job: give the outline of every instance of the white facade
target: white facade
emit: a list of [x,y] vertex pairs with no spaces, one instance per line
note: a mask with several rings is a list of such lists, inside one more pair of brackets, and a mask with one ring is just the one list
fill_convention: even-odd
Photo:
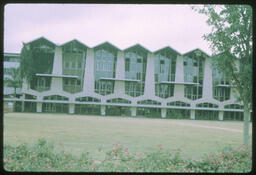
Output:
[[[233,109],[225,108],[224,106],[232,104],[237,104],[235,101],[234,94],[231,87],[231,91],[229,100],[220,101],[213,98],[213,80],[211,64],[211,59],[209,56],[205,56],[203,76],[202,98],[194,100],[185,97],[184,91],[185,87],[188,83],[184,81],[184,55],[178,54],[175,59],[176,59],[175,80],[174,82],[166,82],[174,85],[174,91],[173,96],[165,98],[160,97],[155,95],[155,78],[154,80],[155,69],[154,60],[155,56],[155,52],[148,51],[147,56],[145,79],[145,86],[143,95],[135,97],[125,94],[125,82],[131,81],[125,78],[125,50],[119,50],[118,48],[117,54],[115,72],[115,77],[108,81],[114,81],[114,92],[107,95],[100,95],[99,93],[95,93],[95,64],[94,66],[95,58],[95,48],[87,48],[86,53],[86,59],[84,73],[84,79],[82,80],[83,88],[81,92],[75,93],[70,93],[63,90],[63,79],[68,76],[63,74],[63,69],[62,46],[56,46],[54,57],[52,74],[46,76],[52,76],[50,90],[40,92],[30,88],[26,81],[23,81],[22,92],[23,96],[21,101],[28,102],[36,102],[36,112],[42,112],[42,104],[47,102],[56,103],[63,103],[68,104],[69,107],[68,112],[72,114],[75,113],[75,105],[80,104],[90,104],[99,105],[101,115],[106,115],[106,110],[107,106],[125,106],[130,107],[131,115],[133,117],[137,115],[137,108],[140,107],[160,109],[160,113],[163,118],[166,118],[168,109],[181,109],[190,111],[190,119],[196,119],[195,110],[201,110],[218,111],[218,119],[223,121],[223,111],[233,111],[242,112],[242,109]],[[45,96],[57,95],[67,97],[69,101],[51,100],[44,100]],[[80,97],[92,97],[100,100],[100,102],[79,102],[75,100]],[[110,103],[106,101],[117,98],[121,98],[129,101],[132,103]],[[185,102],[191,106],[171,106],[166,104],[175,101]],[[152,104],[137,104],[137,102],[143,100],[153,100],[161,103],[160,105]],[[197,107],[197,105],[203,103],[210,103],[218,106],[217,108],[209,107]],[[36,99],[25,99],[25,94],[36,96]]]

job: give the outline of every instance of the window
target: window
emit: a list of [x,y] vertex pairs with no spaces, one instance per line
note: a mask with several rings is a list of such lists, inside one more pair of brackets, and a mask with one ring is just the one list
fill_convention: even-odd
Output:
[[68,82],[68,79],[64,79],[64,84],[66,85],[70,84]]
[[72,68],[75,68],[75,62],[72,62]]
[[141,63],[141,59],[139,57],[137,60],[137,63]]
[[155,74],[155,81],[158,82],[158,74]]
[[45,79],[41,78],[39,80],[39,86],[42,87],[45,85]]
[[69,62],[67,60],[65,63],[65,68],[69,68]]
[[141,74],[142,73],[138,72],[136,74],[136,79],[139,80],[141,79]]
[[187,66],[187,62],[184,61],[183,65],[186,66]]
[[164,74],[164,65],[162,64],[160,64],[160,73],[163,74]]
[[50,87],[50,80],[48,79],[46,79],[45,85],[46,87]]
[[195,61],[193,65],[195,66],[193,67],[195,67],[199,66],[198,65],[197,61],[196,63]]
[[78,67],[80,70],[82,66],[81,62],[78,62]]
[[127,58],[125,60],[125,71],[128,72],[130,71],[130,60],[131,59]]
[[160,60],[160,64],[164,64],[166,62],[164,60]]
[[79,80],[77,80],[77,85],[81,85],[81,81]]

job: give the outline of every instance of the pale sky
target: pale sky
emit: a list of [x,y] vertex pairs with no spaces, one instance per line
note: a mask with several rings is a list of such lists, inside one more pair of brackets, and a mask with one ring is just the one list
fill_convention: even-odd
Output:
[[198,48],[210,55],[212,53],[209,47],[209,43],[203,40],[202,35],[210,32],[210,28],[206,23],[207,17],[192,10],[189,5],[131,5],[89,4],[86,5],[78,4],[9,4],[5,6],[4,19],[4,52],[9,52],[20,53],[22,46],[22,42],[26,43],[42,36],[57,44],[63,44],[73,39],[77,39],[89,47],[93,47],[106,41],[111,43],[121,49],[125,49],[138,43],[153,52],[167,46],[171,47],[182,54]]

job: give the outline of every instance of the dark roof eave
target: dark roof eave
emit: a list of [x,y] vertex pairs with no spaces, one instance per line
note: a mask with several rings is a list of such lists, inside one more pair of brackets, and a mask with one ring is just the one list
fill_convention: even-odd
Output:
[[121,49],[120,49],[111,43],[107,41],[104,42],[99,44],[93,47],[93,49],[96,49],[102,46],[103,45],[108,45],[117,50],[117,51],[121,51]]
[[76,39],[73,39],[73,40],[66,42],[60,45],[62,48],[65,44],[66,45],[74,41],[75,41],[82,45],[86,48],[90,48],[89,47],[80,41]]
[[55,46],[56,46],[56,44],[43,36],[38,38],[37,38],[31,41],[26,43],[24,41],[24,44],[30,44],[38,40],[43,39],[49,42]]
[[168,49],[180,56],[182,54],[180,53],[171,47],[169,46],[165,46],[167,47],[164,47],[153,52],[153,53],[157,53],[160,52],[165,49]]
[[147,52],[149,53],[153,53],[152,52],[140,44],[138,43],[125,49],[122,51],[126,51],[131,49],[135,47],[137,47],[141,48]]
[[210,55],[209,55],[200,49],[198,48],[197,47],[196,49],[189,51],[183,54],[183,56],[185,56],[196,51],[199,51],[203,54],[208,57],[210,57]]

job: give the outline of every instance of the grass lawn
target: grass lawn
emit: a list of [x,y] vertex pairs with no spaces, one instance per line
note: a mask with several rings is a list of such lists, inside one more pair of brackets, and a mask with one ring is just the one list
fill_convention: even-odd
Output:
[[[242,134],[243,122],[233,121],[209,121],[187,120],[163,119],[131,118],[133,117],[110,117],[77,115],[59,114],[18,113],[8,113],[4,115],[4,144],[18,145],[25,142],[29,144],[35,143],[40,138],[45,138],[56,146],[56,152],[61,146],[60,142],[64,143],[64,150],[78,156],[82,152],[89,152],[93,154],[96,159],[102,159],[103,152],[111,150],[114,143],[118,142],[128,148],[132,152],[149,152],[159,149],[157,145],[161,143],[164,149],[181,149],[183,152],[183,156],[195,159],[205,153],[213,153],[229,145],[236,147],[242,144]],[[250,137],[252,128],[250,123]]]

